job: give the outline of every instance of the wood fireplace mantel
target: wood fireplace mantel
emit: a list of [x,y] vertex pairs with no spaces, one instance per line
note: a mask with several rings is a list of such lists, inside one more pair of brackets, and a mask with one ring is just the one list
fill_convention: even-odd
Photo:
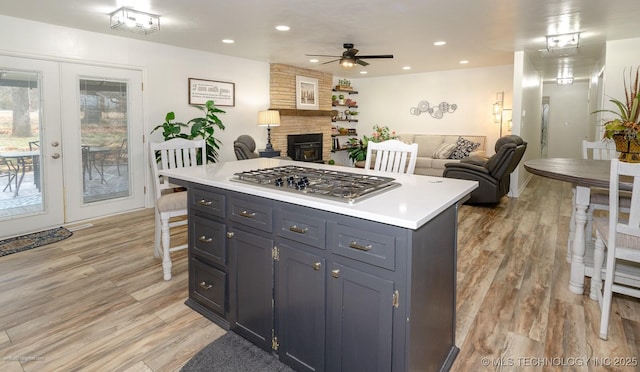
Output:
[[305,117],[314,116],[318,116],[329,117],[333,114],[331,110],[309,110],[289,109],[285,109],[269,108],[269,110],[275,110],[279,111],[281,116],[307,116]]

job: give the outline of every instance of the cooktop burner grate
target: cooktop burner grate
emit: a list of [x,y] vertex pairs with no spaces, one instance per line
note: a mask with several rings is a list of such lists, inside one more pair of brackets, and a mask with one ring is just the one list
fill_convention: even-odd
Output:
[[307,194],[352,203],[399,186],[394,178],[337,171],[333,170],[311,168],[291,165],[235,173],[231,180],[251,184]]

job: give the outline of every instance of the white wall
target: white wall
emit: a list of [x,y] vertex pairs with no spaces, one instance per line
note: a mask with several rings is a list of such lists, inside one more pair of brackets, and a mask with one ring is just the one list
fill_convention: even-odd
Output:
[[589,90],[589,82],[575,82],[570,85],[559,85],[554,82],[543,83],[543,96],[549,96],[548,145],[548,158],[560,157],[565,158],[581,158],[582,139],[588,140],[590,136]]
[[[623,76],[627,76],[627,83],[629,80],[629,71],[632,67],[635,75],[635,70],[640,64],[640,38],[635,39],[629,39],[607,42],[606,51],[606,57],[604,77],[604,87],[605,103],[604,108],[617,111],[617,109],[613,104],[609,102],[609,99],[614,98],[624,102],[625,96],[623,82]],[[602,118],[606,120],[613,118],[613,115],[608,115],[605,113]]]
[[[427,73],[400,75],[375,78],[351,79],[352,85],[360,94],[351,97],[358,101],[359,121],[357,127],[359,135],[371,135],[373,124],[385,125],[398,133],[458,134],[463,135],[483,135],[487,137],[486,149],[489,155],[494,153],[493,149],[495,142],[499,136],[499,125],[493,122],[492,111],[497,92],[504,91],[505,99],[504,108],[511,108],[513,65],[495,67],[445,71]],[[458,105],[454,113],[445,113],[441,119],[434,118],[425,113],[418,116],[411,115],[410,110],[424,100],[432,106],[445,102]],[[506,135],[506,122],[503,127],[503,135]]]
[[527,55],[523,51],[514,53],[514,84],[513,89],[514,93],[513,102],[513,134],[518,135],[524,139],[527,143],[527,148],[521,162],[518,167],[511,175],[511,188],[510,195],[518,196],[525,186],[528,180],[531,175],[525,170],[523,164],[526,160],[540,158],[541,149],[540,145],[541,129],[542,95],[542,80],[539,73],[530,61]]
[[[178,121],[184,122],[201,115],[199,110],[188,105],[187,86],[189,77],[230,82],[235,83],[235,107],[219,107],[227,112],[219,116],[227,128],[215,135],[223,142],[219,154],[219,161],[235,160],[232,143],[241,133],[254,136],[259,147],[266,143],[266,130],[256,125],[257,112],[269,107],[269,64],[144,41],[77,30],[0,15],[0,53],[45,57],[49,59],[115,65],[123,65],[139,67],[144,71],[145,133],[163,122],[167,112],[174,111]],[[154,133],[153,138],[161,139],[161,133]]]

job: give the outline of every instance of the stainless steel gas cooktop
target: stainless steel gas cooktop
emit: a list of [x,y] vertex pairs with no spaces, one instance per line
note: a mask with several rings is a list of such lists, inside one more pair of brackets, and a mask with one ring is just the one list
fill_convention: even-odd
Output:
[[260,169],[243,172],[235,173],[231,180],[270,188],[279,189],[336,200],[352,203],[402,185],[393,178],[323,169],[319,169],[290,165],[270,168]]

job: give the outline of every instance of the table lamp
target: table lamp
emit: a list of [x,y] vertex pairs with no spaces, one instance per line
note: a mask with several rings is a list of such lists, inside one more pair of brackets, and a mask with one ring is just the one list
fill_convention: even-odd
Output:
[[268,139],[265,150],[266,152],[270,152],[274,151],[271,143],[270,132],[271,127],[280,126],[280,118],[279,111],[275,110],[266,110],[264,111],[260,111],[258,117],[258,126],[267,126]]

